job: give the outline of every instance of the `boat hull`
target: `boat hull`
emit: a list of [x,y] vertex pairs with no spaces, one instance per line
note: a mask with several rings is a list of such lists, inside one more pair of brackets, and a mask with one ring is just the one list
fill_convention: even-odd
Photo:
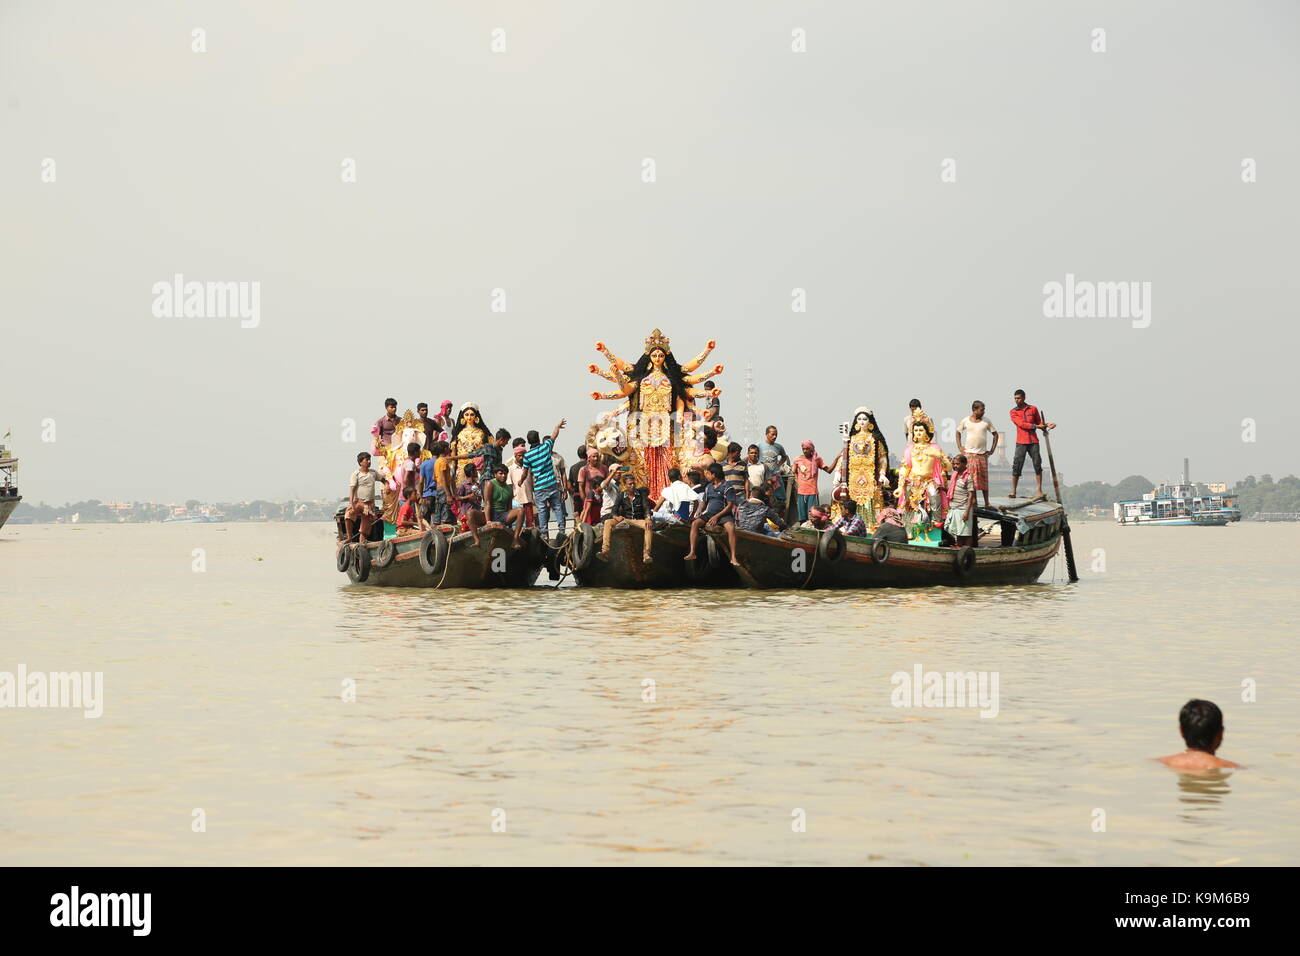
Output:
[[886,561],[878,564],[871,555],[873,538],[844,538],[843,556],[833,562],[818,556],[819,533],[799,531],[777,537],[747,532],[737,533],[737,557],[741,565],[739,578],[745,586],[758,589],[786,588],[793,589],[913,588],[935,586],[977,586],[1030,584],[1036,582],[1060,547],[1061,533],[1029,546],[976,548],[974,564],[963,574],[957,569],[957,549],[891,543]]
[[1144,517],[1128,519],[1117,522],[1121,526],[1129,527],[1166,526],[1164,527],[1183,526],[1222,527],[1239,518],[1226,513],[1206,514],[1202,513],[1192,516],[1184,516],[1164,518],[1148,518]]
[[[372,563],[365,582],[348,582],[357,586],[451,589],[456,588],[512,588],[533,586],[542,568],[544,555],[539,544],[528,539],[518,548],[513,547],[513,533],[506,529],[480,529],[480,545],[474,544],[472,535],[467,532],[451,536],[444,570],[433,574],[424,571],[418,558],[423,534],[405,535],[391,539],[396,543],[397,557],[389,567],[381,569],[373,562],[381,542],[368,542]],[[345,545],[336,542],[336,551]]]
[[5,496],[0,498],[0,527],[2,527],[22,500],[22,496]]
[[[651,564],[643,562],[644,530],[630,525],[621,525],[612,531],[609,556],[603,558],[594,556],[586,568],[575,570],[574,576],[580,586],[628,589],[655,589],[689,587],[738,587],[741,583],[725,557],[725,548],[714,553],[721,556],[720,566],[714,567],[705,560],[699,560],[692,569],[684,559],[689,547],[689,528],[684,525],[658,526],[652,537]],[[700,542],[700,552],[705,554],[705,543],[702,535]]]

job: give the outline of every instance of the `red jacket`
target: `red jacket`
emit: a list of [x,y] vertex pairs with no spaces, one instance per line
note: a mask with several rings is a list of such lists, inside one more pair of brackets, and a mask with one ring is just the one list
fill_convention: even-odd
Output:
[[1042,423],[1042,418],[1036,406],[1027,404],[1022,408],[1013,408],[1010,412],[1010,419],[1017,429],[1017,436],[1016,440],[1018,444],[1034,444],[1039,442],[1036,432],[1036,427]]

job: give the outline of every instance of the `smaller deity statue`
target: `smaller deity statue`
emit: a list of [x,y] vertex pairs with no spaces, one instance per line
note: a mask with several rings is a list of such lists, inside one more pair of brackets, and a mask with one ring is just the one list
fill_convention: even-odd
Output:
[[888,485],[889,451],[884,435],[879,429],[872,411],[864,407],[855,408],[852,424],[841,424],[841,435],[845,442],[839,478],[834,497],[837,502],[846,496],[857,504],[857,513],[863,520],[869,530],[874,531],[876,524],[875,513],[884,507],[883,492]]
[[[933,426],[919,419],[912,425],[912,438],[898,471],[898,492],[899,506],[906,514],[910,537],[912,529],[929,528],[935,520],[942,524],[942,490],[945,486],[952,467],[949,458],[933,440],[934,433]],[[918,540],[913,543],[937,543],[938,534],[930,535],[927,531],[926,540]]]
[[484,421],[477,403],[466,402],[460,408],[456,423],[451,434],[451,452],[461,460],[456,463],[457,481],[466,479],[465,466],[474,461],[470,456],[472,452],[487,445],[493,434]]
[[912,427],[919,422],[924,422],[929,426],[932,436],[935,431],[935,426],[932,418],[924,411],[919,400],[914,398],[909,403],[909,410],[905,418],[905,440],[909,442],[912,440]]
[[425,430],[420,419],[409,408],[395,428],[391,445],[379,445],[382,456],[378,471],[385,483],[383,496],[384,504],[383,516],[385,521],[396,524],[399,493],[398,483],[399,465],[409,457],[408,448],[412,442],[421,448],[418,457],[421,461],[432,457],[432,453],[424,447],[426,439]]

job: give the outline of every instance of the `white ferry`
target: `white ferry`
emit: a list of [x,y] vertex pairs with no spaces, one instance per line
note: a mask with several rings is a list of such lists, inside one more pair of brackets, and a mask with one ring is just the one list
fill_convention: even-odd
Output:
[[1234,492],[1201,492],[1189,481],[1188,460],[1184,459],[1183,479],[1177,483],[1164,483],[1138,500],[1119,501],[1113,504],[1115,520],[1121,525],[1146,526],[1223,526],[1242,519]]

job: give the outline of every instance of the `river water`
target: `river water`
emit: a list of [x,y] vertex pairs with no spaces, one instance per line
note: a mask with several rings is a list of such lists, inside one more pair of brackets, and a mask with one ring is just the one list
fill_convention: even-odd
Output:
[[[1300,863],[1298,590],[1299,525],[1134,529],[1094,521],[1075,525],[1082,582],[1068,587],[1060,558],[1035,587],[862,592],[613,592],[564,587],[512,592],[443,592],[355,587],[334,570],[330,524],[9,526],[0,531],[0,672],[103,672],[103,716],[90,720],[78,709],[0,708],[0,864],[494,864],[1271,865]],[[1226,713],[1225,755],[1248,769],[1202,777],[1179,776],[1149,759],[1178,750],[1177,709],[1192,695],[1215,700]],[[998,684],[996,717],[971,707],[897,707],[894,674],[973,671]]]

